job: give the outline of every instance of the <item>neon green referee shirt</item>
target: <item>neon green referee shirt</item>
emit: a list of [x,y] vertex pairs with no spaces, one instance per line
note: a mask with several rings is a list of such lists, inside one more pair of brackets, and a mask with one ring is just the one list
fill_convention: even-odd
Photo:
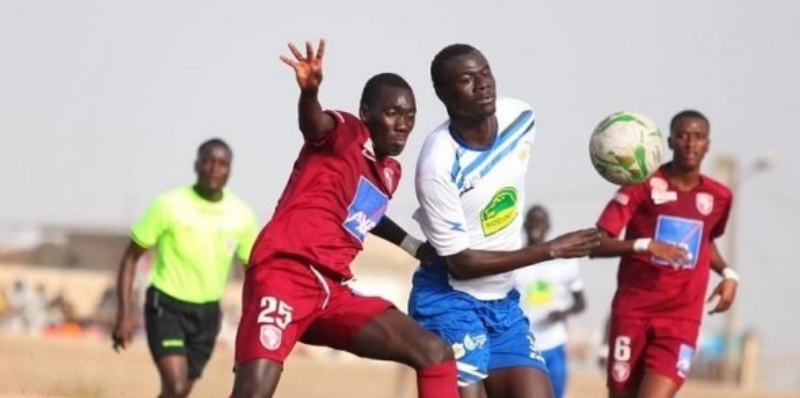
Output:
[[132,229],[131,236],[134,242],[144,248],[155,248],[149,279],[152,285],[168,295],[183,301],[199,304],[217,301],[223,296],[234,254],[245,264],[248,260],[258,230],[258,223],[254,212],[246,203],[227,189],[223,190],[223,199],[217,202],[210,202],[199,196],[191,186],[173,189],[158,196],[150,205]]

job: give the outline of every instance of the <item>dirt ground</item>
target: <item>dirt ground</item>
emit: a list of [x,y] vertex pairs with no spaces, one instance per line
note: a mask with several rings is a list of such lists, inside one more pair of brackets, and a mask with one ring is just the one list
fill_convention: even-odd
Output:
[[[122,354],[114,354],[105,338],[47,338],[5,333],[0,335],[0,398],[35,398],[72,397],[90,398],[111,397],[155,397],[158,392],[158,378],[143,340],[137,340],[129,350]],[[304,349],[288,361],[276,397],[329,398],[345,397],[352,398],[380,397],[397,398],[411,398],[415,396],[413,373],[398,365],[358,359],[347,354],[334,355],[330,352],[314,349]],[[192,397],[198,398],[227,397],[232,381],[232,351],[225,346],[219,346],[200,381],[196,384]],[[731,389],[722,389],[691,382],[681,391],[680,398],[719,397],[756,398],[789,398],[785,395],[744,394]],[[573,398],[606,396],[602,379],[597,373],[574,372],[571,382],[569,396]]]

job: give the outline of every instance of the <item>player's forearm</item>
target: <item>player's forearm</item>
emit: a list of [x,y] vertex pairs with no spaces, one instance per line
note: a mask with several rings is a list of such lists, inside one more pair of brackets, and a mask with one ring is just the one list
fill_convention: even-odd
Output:
[[454,255],[446,257],[445,261],[448,271],[453,278],[460,280],[466,280],[509,272],[521,268],[552,259],[548,242],[527,247],[514,251],[494,251],[472,250],[468,249]]
[[623,255],[634,253],[636,252],[635,247],[637,241],[631,240],[620,240],[610,236],[602,231],[599,246],[592,250],[590,257],[594,258],[617,257]]
[[729,267],[726,262],[719,252],[719,251],[714,242],[711,242],[709,247],[710,255],[710,263],[711,267],[718,275],[723,276],[724,270]]
[[131,300],[133,283],[135,276],[136,264],[142,252],[132,242],[128,247],[120,263],[117,278],[117,301],[118,305],[117,314],[117,318],[128,318],[131,307]]
[[298,102],[298,115],[299,127],[305,138],[309,141],[317,141],[322,139],[334,129],[334,122],[332,117],[324,112],[318,100],[318,90],[302,90]]
[[405,251],[414,258],[419,258],[419,250],[423,243],[423,242],[411,235],[387,216],[384,216],[381,220],[370,232],[374,235],[379,237],[397,246]]

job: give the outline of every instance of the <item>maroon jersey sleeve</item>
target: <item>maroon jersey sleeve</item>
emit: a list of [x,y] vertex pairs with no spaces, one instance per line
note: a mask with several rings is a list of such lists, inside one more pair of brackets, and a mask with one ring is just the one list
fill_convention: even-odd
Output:
[[352,142],[358,135],[363,127],[363,123],[353,115],[346,112],[333,110],[326,110],[325,113],[329,114],[334,119],[335,125],[334,129],[325,137],[317,141],[306,141],[307,144],[313,148],[323,150],[327,148],[335,152],[340,145]]
[[716,224],[711,231],[710,236],[711,240],[715,239],[723,235],[725,231],[732,205],[733,200],[732,195],[728,192],[723,192],[727,195],[722,195],[723,203],[723,210],[719,220]]
[[636,212],[637,209],[642,202],[647,199],[646,192],[644,183],[620,187],[610,202],[606,206],[597,223],[597,227],[603,230],[613,236],[618,237]]

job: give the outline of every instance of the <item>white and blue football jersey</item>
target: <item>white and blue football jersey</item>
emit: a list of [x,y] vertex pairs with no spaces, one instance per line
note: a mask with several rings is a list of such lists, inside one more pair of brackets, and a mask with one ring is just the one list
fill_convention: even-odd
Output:
[[[498,98],[496,114],[498,125],[498,133],[492,146],[485,149],[473,149],[463,142],[447,120],[427,137],[417,163],[415,186],[420,207],[414,215],[427,239],[441,256],[449,256],[467,249],[501,251],[515,250],[522,247],[523,208],[525,204],[525,180],[529,164],[530,148],[535,136],[535,115],[533,109],[522,101],[508,98]],[[513,272],[467,280],[456,280],[450,277],[442,265],[434,267],[420,267],[415,278],[415,282],[439,284],[464,292],[480,300],[495,300],[505,298],[514,285]]]

